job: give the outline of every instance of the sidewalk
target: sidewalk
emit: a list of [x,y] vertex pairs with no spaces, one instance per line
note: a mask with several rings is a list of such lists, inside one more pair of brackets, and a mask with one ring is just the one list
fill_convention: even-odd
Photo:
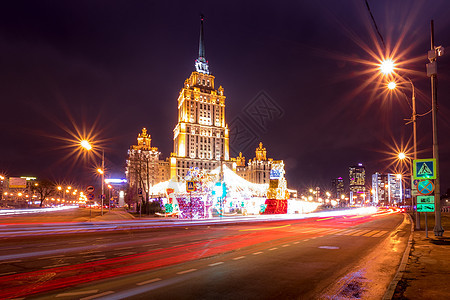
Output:
[[421,230],[413,232],[413,241],[407,265],[402,277],[398,284],[392,299],[450,299],[449,277],[450,269],[450,213],[441,213],[441,223],[445,231],[443,237],[435,237],[433,232],[434,224],[434,213],[428,213],[428,238],[426,238],[425,228],[425,218],[424,213],[421,213]]

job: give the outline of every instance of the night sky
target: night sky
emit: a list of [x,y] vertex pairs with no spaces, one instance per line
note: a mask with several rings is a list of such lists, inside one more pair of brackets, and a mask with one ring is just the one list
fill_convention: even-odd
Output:
[[[93,167],[100,162],[100,157],[80,155],[73,146],[77,137],[88,135],[96,141],[97,150],[104,148],[107,168],[112,177],[123,177],[127,152],[144,126],[152,136],[152,145],[159,148],[165,159],[173,149],[173,130],[177,121],[177,96],[185,80],[193,70],[198,51],[200,13],[205,14],[205,47],[211,73],[216,77],[216,88],[222,84],[226,98],[226,119],[231,130],[231,155],[236,156],[240,150],[246,158],[253,158],[259,142],[263,142],[269,157],[285,160],[289,188],[318,187],[328,188],[332,178],[343,177],[347,186],[349,166],[361,163],[366,166],[367,180],[375,172],[397,172],[400,167],[392,163],[397,148],[412,150],[412,125],[405,125],[404,119],[411,117],[411,109],[407,101],[411,96],[410,84],[401,84],[401,91],[388,93],[375,65],[381,57],[394,53],[400,76],[409,76],[416,88],[417,113],[422,114],[431,110],[430,80],[426,75],[427,52],[430,48],[430,20],[434,20],[436,45],[446,46],[446,53],[438,59],[439,138],[442,192],[450,187],[450,1],[368,1],[374,22],[364,1],[290,1],[286,3],[271,1],[116,1],[90,1],[3,1],[0,10],[0,172],[12,176],[35,176],[54,180],[87,183],[95,180]],[[419,118],[417,125],[419,158],[432,158],[431,113]],[[256,108],[264,117],[252,115]]]

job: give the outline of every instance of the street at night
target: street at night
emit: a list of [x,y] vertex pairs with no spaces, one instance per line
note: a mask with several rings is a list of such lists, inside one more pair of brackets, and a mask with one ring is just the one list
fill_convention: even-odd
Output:
[[450,0],[254,1],[217,1],[23,0],[3,2],[0,11],[0,238],[0,299],[338,299],[450,299],[446,279],[450,270],[448,251],[450,219],[450,100]]
[[[91,299],[95,298],[114,299],[172,299],[176,298],[197,299],[316,298],[320,295],[346,297],[356,294],[369,298],[380,298],[384,293],[405,249],[410,231],[410,225],[402,214],[386,210],[373,214],[354,214],[350,211],[343,215],[283,220],[282,216],[274,220],[216,220],[209,225],[198,222],[172,220],[160,223],[157,229],[154,220],[109,221],[80,223],[36,223],[36,217],[30,216],[31,223],[1,225],[2,248],[0,257],[2,268],[1,281],[2,297],[12,298],[43,299],[55,297],[59,299]],[[79,212],[72,210],[72,215],[80,216]]]

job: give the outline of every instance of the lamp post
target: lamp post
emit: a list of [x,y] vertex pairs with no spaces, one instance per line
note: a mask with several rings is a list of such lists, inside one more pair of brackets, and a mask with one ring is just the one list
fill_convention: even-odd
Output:
[[[415,161],[417,158],[417,119],[416,106],[415,87],[411,79],[407,77],[405,77],[411,86],[411,93],[412,93],[411,97],[412,115],[411,119],[407,119],[408,122],[405,124],[413,123],[413,156]],[[420,216],[417,210],[417,195],[413,195],[413,175],[412,164],[410,165],[411,175],[411,192],[412,202],[413,208],[415,205],[415,217],[416,229],[420,230],[421,227],[420,222]],[[386,75],[394,73],[394,63],[390,60],[386,60],[381,63],[380,68],[381,72]],[[395,90],[397,86],[396,81],[390,81],[387,86],[389,90]],[[402,92],[406,98],[406,94]]]
[[433,135],[433,157],[436,161],[435,197],[435,223],[434,232],[435,236],[442,236],[444,231],[444,230],[441,224],[440,197],[440,187],[439,164],[438,138],[437,135],[437,62],[436,60],[438,56],[442,56],[444,52],[444,48],[441,46],[435,47],[434,42],[434,24],[432,19],[431,22],[431,50],[428,51],[428,58],[430,62],[426,66],[427,72],[427,76],[431,78],[432,113]]
[[[98,168],[97,171],[101,176],[101,215],[103,215],[103,207],[104,189],[104,175],[105,171],[104,164],[105,164],[104,157],[104,149],[102,149],[102,164],[101,168]],[[80,146],[88,151],[92,149],[92,146],[89,141],[85,140],[83,140],[80,142]]]

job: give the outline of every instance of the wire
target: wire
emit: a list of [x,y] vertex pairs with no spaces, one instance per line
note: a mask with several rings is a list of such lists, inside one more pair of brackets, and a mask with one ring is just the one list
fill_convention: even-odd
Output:
[[385,49],[386,47],[386,46],[383,38],[379,30],[375,20],[373,16],[367,0],[365,0],[366,6],[368,10],[374,25],[377,32],[379,36],[384,47]]

